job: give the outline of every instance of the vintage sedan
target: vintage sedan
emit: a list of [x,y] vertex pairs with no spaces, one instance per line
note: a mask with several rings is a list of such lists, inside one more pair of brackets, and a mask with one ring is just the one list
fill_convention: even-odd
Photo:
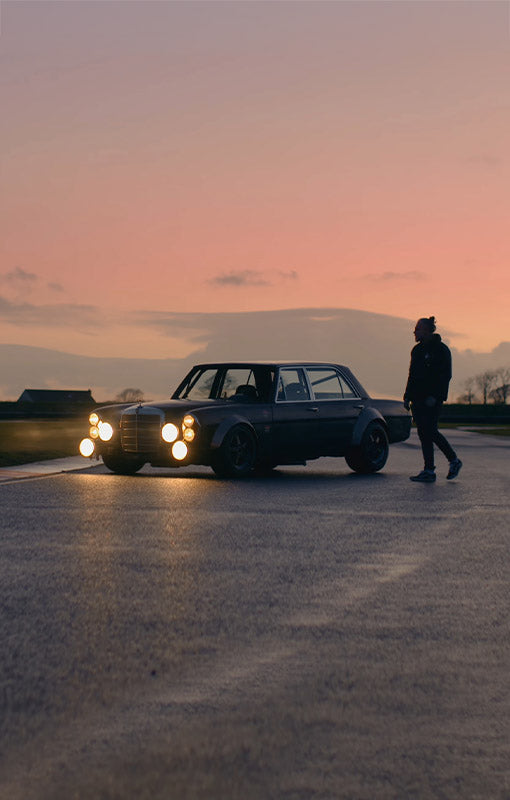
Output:
[[401,401],[372,399],[347,367],[329,363],[295,362],[231,362],[201,364],[194,366],[168,401],[109,405],[98,408],[89,416],[90,434],[80,444],[80,453],[86,457],[101,456],[105,466],[117,474],[135,474],[146,462],[156,467],[176,467],[193,464],[208,465],[221,477],[243,477],[255,471],[270,470],[279,465],[302,464],[322,456],[342,456],[353,471],[364,473],[376,472],[385,466],[390,444],[408,439],[412,420]]

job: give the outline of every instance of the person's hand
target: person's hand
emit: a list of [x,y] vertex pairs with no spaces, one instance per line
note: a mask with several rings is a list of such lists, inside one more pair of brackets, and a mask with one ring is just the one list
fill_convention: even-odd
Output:
[[428,396],[425,400],[425,405],[430,408],[436,407],[435,406],[437,402],[435,397],[433,396]]
[[406,399],[404,399],[404,406],[407,411],[411,410],[410,409],[410,401]]

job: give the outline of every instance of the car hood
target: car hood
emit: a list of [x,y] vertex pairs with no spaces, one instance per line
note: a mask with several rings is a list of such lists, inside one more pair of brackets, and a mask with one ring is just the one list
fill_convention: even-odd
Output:
[[161,402],[153,402],[114,404],[102,406],[95,409],[103,419],[119,418],[124,412],[128,411],[132,413],[137,409],[141,409],[143,413],[149,413],[151,409],[164,413],[165,417],[180,416],[193,411],[203,408],[215,406],[231,405],[225,401],[217,400],[203,400],[199,401],[185,400],[170,400]]

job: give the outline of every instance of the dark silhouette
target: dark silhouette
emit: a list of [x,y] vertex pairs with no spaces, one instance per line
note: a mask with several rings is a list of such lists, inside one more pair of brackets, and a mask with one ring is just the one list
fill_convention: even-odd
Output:
[[404,395],[404,405],[411,409],[421,443],[424,460],[424,469],[418,474],[410,478],[414,481],[430,483],[435,482],[434,443],[441,450],[449,462],[450,466],[447,478],[451,480],[457,476],[462,465],[448,441],[438,430],[438,422],[443,402],[447,399],[449,383],[452,375],[450,350],[441,340],[440,334],[435,333],[436,326],[434,317],[419,319],[415,326],[414,335],[417,343],[411,353],[411,360],[408,379]]
[[137,388],[128,387],[123,390],[116,395],[115,400],[117,402],[131,402],[129,403],[143,402],[144,398],[144,393],[141,389]]

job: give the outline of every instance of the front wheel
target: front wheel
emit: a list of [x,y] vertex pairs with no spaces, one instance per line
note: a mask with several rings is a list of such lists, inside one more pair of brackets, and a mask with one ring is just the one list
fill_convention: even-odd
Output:
[[114,454],[102,454],[103,462],[108,469],[117,474],[126,475],[132,475],[139,471],[144,465],[146,461],[139,457],[120,453]]
[[249,474],[254,468],[257,455],[257,444],[255,436],[250,429],[242,425],[237,425],[228,431],[212,461],[212,468],[219,477],[243,477]]
[[362,437],[360,445],[353,447],[345,457],[348,465],[351,469],[357,472],[366,474],[376,472],[383,468],[387,460],[389,452],[389,443],[387,434],[384,428],[378,422],[372,422],[367,427]]

